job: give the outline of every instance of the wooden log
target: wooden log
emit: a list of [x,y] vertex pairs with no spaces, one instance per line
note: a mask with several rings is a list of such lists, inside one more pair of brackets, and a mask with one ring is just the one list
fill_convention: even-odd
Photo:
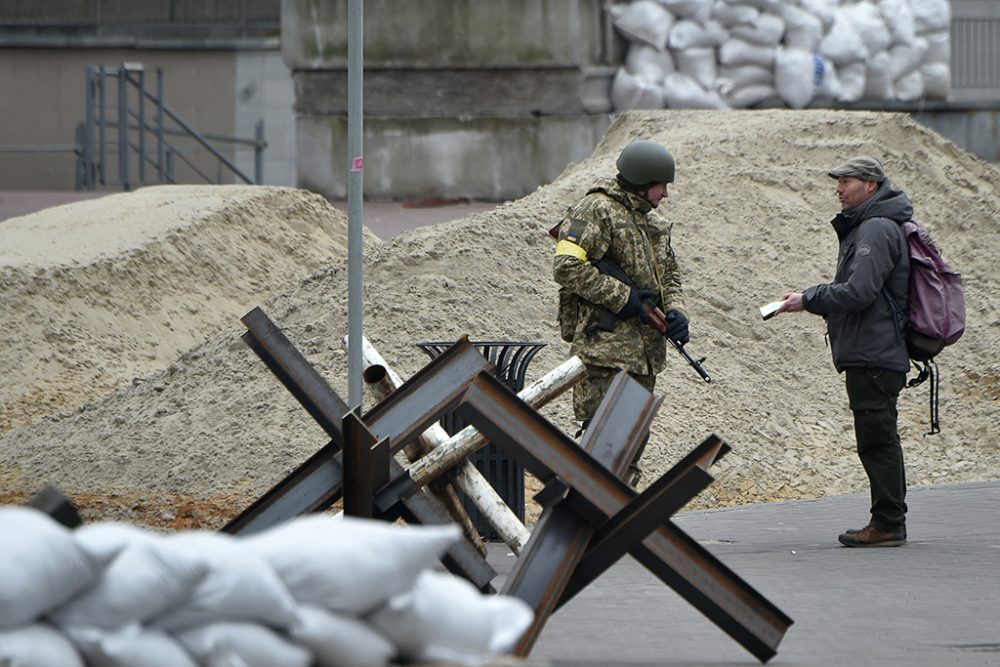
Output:
[[[455,469],[455,484],[467,495],[514,553],[519,555],[531,534],[489,483],[467,458],[489,442],[473,427],[468,427],[452,437],[438,424],[434,424],[420,436],[431,451],[415,462],[409,469],[411,476],[422,485],[428,484],[448,470]],[[539,380],[524,389],[517,395],[535,409],[546,404],[581,380],[585,374],[585,369],[578,357],[572,357]],[[384,378],[377,377],[380,371],[373,369],[373,380],[384,388],[401,386],[402,381],[367,339],[363,339],[362,345],[365,368],[379,366],[384,369]]]

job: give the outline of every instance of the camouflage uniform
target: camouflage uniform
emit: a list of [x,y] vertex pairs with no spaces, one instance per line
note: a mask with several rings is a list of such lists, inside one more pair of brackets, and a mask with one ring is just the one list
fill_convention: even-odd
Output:
[[554,264],[554,279],[561,285],[559,316],[562,338],[572,343],[571,352],[582,360],[588,369],[588,378],[574,387],[574,411],[577,419],[586,422],[592,417],[615,374],[623,368],[649,390],[653,390],[656,374],[664,368],[667,343],[662,334],[636,317],[617,321],[613,331],[600,330],[597,325],[605,313],[618,313],[628,301],[630,288],[615,278],[599,273],[592,263],[607,255],[615,261],[639,288],[654,290],[663,311],[677,306],[682,294],[679,271],[670,242],[671,228],[656,217],[648,201],[623,189],[614,178],[600,181],[579,203],[570,208],[561,226]]

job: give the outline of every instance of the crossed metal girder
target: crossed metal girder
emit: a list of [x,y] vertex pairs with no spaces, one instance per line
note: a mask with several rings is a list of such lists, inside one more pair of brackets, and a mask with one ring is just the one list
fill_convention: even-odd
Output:
[[[242,339],[262,360],[288,390],[331,437],[331,441],[224,527],[223,532],[242,534],[256,532],[303,514],[328,509],[340,498],[344,490],[345,472],[341,452],[344,441],[343,419],[357,417],[296,348],[260,308],[255,308],[240,320],[248,327]],[[432,362],[395,393],[394,407],[376,411],[370,423],[365,418],[364,425],[377,442],[387,440],[401,447],[406,444],[406,439],[419,433],[461,398],[460,392],[444,397],[436,396],[433,402],[438,413],[430,416],[414,410],[413,405],[446,387],[463,387],[477,374],[493,366],[465,340]],[[466,578],[483,591],[491,591],[496,572],[469,542],[463,540],[451,547],[441,561],[452,572]],[[452,519],[439,500],[430,494],[422,492],[410,495],[376,515],[390,520],[400,516],[410,523],[435,524],[451,523]],[[386,454],[388,476],[402,476],[403,468]]]

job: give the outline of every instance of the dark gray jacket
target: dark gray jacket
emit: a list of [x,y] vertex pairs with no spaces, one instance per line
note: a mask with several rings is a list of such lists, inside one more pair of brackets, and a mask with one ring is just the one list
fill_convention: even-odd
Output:
[[[856,208],[842,211],[831,221],[840,241],[836,274],[833,283],[813,286],[803,292],[803,304],[806,310],[826,318],[833,360],[838,372],[850,367],[868,367],[907,372],[910,366],[903,330],[902,313],[906,313],[909,270],[909,259],[906,241],[899,224],[912,219],[912,206],[905,192],[893,189],[887,178],[871,198]],[[889,297],[896,303],[898,311],[894,309]]]

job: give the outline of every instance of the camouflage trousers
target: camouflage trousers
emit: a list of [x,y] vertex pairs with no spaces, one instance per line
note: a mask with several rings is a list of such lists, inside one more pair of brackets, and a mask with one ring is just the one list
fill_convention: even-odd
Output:
[[[574,386],[573,393],[574,412],[576,419],[582,422],[581,432],[585,430],[608,390],[614,378],[621,370],[617,368],[598,366],[587,364],[586,368],[587,374],[583,380]],[[641,477],[642,471],[639,462],[649,438],[641,444],[630,466],[625,480],[635,486]],[[656,380],[656,375],[635,374],[630,372],[629,375],[649,391],[653,392]]]

